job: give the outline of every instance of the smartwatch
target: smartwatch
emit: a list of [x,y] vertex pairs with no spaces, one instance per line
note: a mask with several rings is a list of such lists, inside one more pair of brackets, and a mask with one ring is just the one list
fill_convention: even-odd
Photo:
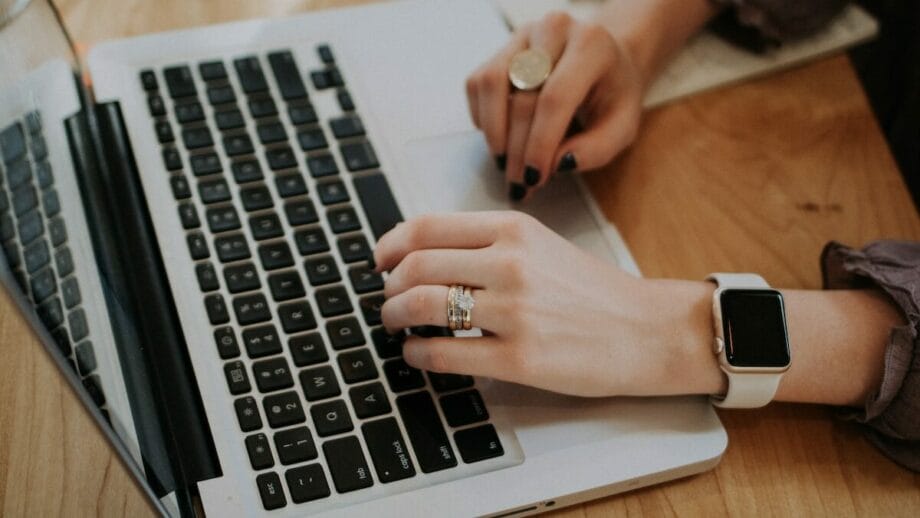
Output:
[[711,395],[711,401],[715,406],[723,408],[757,408],[767,405],[774,397],[783,374],[789,369],[791,359],[782,293],[771,289],[763,278],[754,274],[713,273],[706,279],[717,284],[713,297],[714,338],[713,351],[718,356],[721,369],[728,377],[728,389],[725,395]]

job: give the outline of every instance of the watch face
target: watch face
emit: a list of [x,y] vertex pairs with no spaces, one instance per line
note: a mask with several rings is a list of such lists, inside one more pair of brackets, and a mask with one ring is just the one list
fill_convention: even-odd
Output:
[[729,364],[736,367],[787,367],[790,362],[790,356],[782,295],[776,290],[756,290],[730,289],[722,292],[720,300],[723,323],[725,353]]

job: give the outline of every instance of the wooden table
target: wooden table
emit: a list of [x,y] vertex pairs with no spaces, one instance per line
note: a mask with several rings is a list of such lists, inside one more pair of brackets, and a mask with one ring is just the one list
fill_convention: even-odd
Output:
[[[611,220],[619,227],[646,276],[698,279],[715,270],[759,271],[775,286],[793,288],[820,288],[818,256],[825,242],[834,239],[856,246],[878,238],[920,239],[920,221],[847,58],[836,57],[757,81],[692,98],[648,113],[639,141],[614,166],[590,176],[590,183]],[[920,506],[920,477],[898,467],[871,447],[855,425],[838,421],[832,408],[775,403],[765,410],[720,412],[731,442],[719,467],[700,475],[558,511],[558,516],[596,516],[638,514],[719,515],[916,515]],[[4,516],[140,516],[151,512],[144,499],[68,388],[61,383],[51,362],[3,294],[0,298],[0,352],[4,372],[0,379],[0,513]],[[361,1],[226,1],[57,0],[73,36],[84,48],[105,39],[257,16],[276,15]]]

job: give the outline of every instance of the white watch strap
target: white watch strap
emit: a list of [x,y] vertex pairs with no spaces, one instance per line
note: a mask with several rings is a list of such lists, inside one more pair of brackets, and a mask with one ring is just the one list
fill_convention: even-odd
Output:
[[708,276],[707,280],[714,282],[722,288],[745,289],[743,288],[770,289],[769,285],[760,275],[749,273],[713,273]]

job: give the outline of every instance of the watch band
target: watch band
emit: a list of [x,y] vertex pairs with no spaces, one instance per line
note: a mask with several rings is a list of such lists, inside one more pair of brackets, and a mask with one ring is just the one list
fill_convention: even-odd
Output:
[[[728,379],[728,388],[725,395],[711,395],[710,399],[713,405],[720,408],[757,408],[765,406],[773,400],[783,374],[782,372],[768,373],[733,372],[723,366],[722,369]],[[770,289],[769,284],[759,275],[747,273],[714,273],[707,277],[708,281],[715,282],[720,288],[737,289]],[[718,354],[726,354],[722,351]]]

